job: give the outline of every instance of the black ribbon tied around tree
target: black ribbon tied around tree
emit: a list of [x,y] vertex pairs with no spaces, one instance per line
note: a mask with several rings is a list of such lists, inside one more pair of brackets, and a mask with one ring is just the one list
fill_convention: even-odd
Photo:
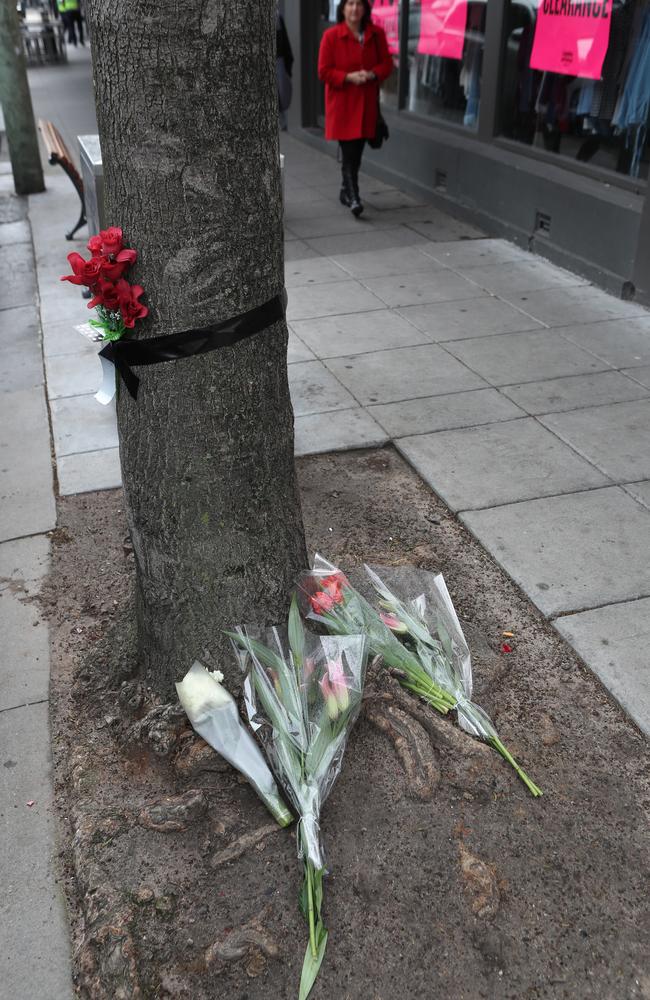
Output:
[[247,312],[211,326],[138,341],[122,339],[110,342],[99,352],[99,356],[114,364],[133,399],[137,399],[139,379],[132,370],[132,366],[157,364],[163,362],[180,360],[232,345],[263,330],[284,318],[286,306],[286,291],[263,304]]

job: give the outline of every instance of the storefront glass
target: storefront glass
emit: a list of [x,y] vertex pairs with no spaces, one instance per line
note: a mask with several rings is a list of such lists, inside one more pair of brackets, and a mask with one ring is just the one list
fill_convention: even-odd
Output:
[[648,177],[647,123],[650,112],[650,6],[643,0],[604,0],[595,3],[578,0],[509,0],[503,75],[502,132],[506,136],[529,145],[630,176]]
[[382,27],[385,31],[389,49],[392,56],[395,69],[392,75],[383,83],[381,91],[381,103],[389,107],[396,108],[397,104],[399,69],[399,30],[400,0],[375,0],[372,4],[372,18],[374,22]]
[[481,0],[408,0],[408,86],[407,109],[418,114],[449,120],[473,129],[477,127],[478,121],[487,1]]

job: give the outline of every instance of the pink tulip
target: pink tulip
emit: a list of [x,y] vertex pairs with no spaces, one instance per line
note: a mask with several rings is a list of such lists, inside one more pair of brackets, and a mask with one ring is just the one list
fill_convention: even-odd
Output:
[[404,634],[408,632],[408,627],[398,619],[396,615],[388,612],[380,612],[380,616],[383,623],[393,632],[397,634]]
[[349,707],[349,695],[347,681],[341,661],[328,661],[327,668],[330,683],[332,691],[336,698],[338,706],[341,711],[346,711]]
[[323,675],[319,683],[325,703],[328,716],[331,721],[335,721],[339,713],[339,708],[337,698],[331,686],[327,675]]

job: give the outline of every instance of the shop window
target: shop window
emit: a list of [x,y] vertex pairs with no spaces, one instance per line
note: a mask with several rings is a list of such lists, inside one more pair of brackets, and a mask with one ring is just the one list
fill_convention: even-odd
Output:
[[389,107],[397,107],[398,80],[399,74],[399,30],[400,0],[375,0],[372,4],[372,18],[374,22],[382,27],[385,31],[389,49],[392,56],[395,69],[392,75],[383,83],[381,91],[381,103]]
[[423,115],[446,119],[473,129],[477,127],[478,121],[487,0],[408,0],[408,93],[406,106],[408,110]]
[[555,0],[509,0],[502,84],[502,133],[519,142],[634,177],[648,176],[647,128],[650,111],[650,5],[644,0],[605,0],[590,2]]

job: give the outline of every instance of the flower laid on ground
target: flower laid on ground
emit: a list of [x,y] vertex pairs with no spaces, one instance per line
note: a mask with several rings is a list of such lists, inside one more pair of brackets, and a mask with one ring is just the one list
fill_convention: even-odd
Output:
[[403,644],[393,633],[403,631],[397,619],[383,619],[373,607],[354,589],[342,573],[317,554],[312,571],[303,575],[300,582],[301,603],[308,616],[326,626],[329,632],[338,635],[348,635],[360,632],[366,635],[370,653],[381,657],[384,664],[394,670],[420,693],[421,697],[441,713],[445,714],[455,707],[456,699],[428,675],[416,653]]
[[196,660],[181,682],[176,684],[178,696],[193,728],[206,742],[246,777],[279,824],[284,827],[290,824],[294,818],[282,799],[272,774],[256,742],[241,720],[234,699],[222,684],[223,676],[220,671],[210,672]]
[[[302,589],[311,595],[311,617],[321,621],[332,633],[341,634],[364,627],[368,635],[371,652],[381,655],[384,664],[396,670],[401,685],[441,711],[436,699],[444,697],[445,711],[456,709],[461,728],[492,746],[514,769],[534,797],[543,793],[523,770],[504,745],[486,713],[472,701],[472,676],[470,652],[442,574],[424,574],[427,592],[410,601],[401,601],[369,566],[365,569],[380,599],[382,611],[376,612],[333,565],[317,555],[312,572],[303,579]],[[339,596],[326,611],[322,609],[321,593],[332,593],[331,579],[340,579]],[[384,629],[404,652],[401,660],[380,630]],[[431,690],[441,693],[432,699]]]
[[[542,792],[523,770],[501,741],[491,721],[484,711],[471,700],[473,685],[470,653],[450,595],[442,574],[421,574],[427,591],[411,600],[402,600],[393,593],[369,566],[364,567],[380,599],[381,606],[392,616],[399,620],[408,637],[408,641],[416,651],[428,674],[455,697],[459,725],[468,733],[487,742],[511,765],[533,796],[540,796]],[[501,648],[505,652],[511,652],[511,647],[504,643]]]
[[69,254],[68,258],[73,274],[62,276],[60,280],[88,287],[93,295],[87,308],[96,308],[100,320],[90,320],[91,325],[102,331],[103,340],[119,340],[128,329],[133,329],[136,321],[148,316],[148,308],[139,301],[145,290],[139,285],[131,285],[124,277],[125,271],[137,261],[137,250],[123,247],[123,235],[120,227],[110,227],[88,241],[87,248],[92,255],[89,261],[76,252]]
[[320,813],[339,773],[348,736],[360,710],[366,663],[366,641],[362,635],[316,637],[304,631],[295,597],[289,615],[286,644],[277,629],[271,630],[268,644],[251,637],[243,628],[229,634],[237,650],[241,668],[246,672],[245,695],[250,724],[260,737],[275,775],[299,817],[298,842],[304,868],[304,879],[300,897],[301,910],[309,926],[309,940],[304,959],[300,985],[300,1000],[305,1000],[313,986],[324,956],[328,934],[322,919],[323,881],[326,870],[320,834]]

